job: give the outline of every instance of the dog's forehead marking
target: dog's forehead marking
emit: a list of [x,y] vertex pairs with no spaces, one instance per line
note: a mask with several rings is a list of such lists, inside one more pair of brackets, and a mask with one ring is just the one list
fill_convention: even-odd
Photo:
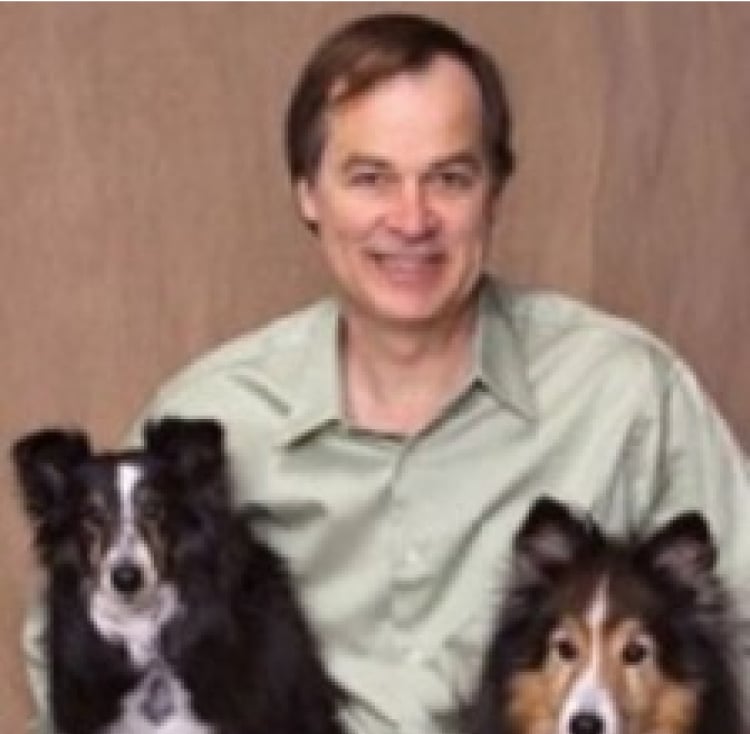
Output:
[[591,601],[586,613],[586,623],[588,627],[591,653],[590,658],[589,671],[594,679],[599,678],[602,662],[602,651],[604,644],[604,628],[608,612],[608,578],[601,579],[595,588]]
[[608,579],[603,577],[595,588],[589,604],[582,619],[586,626],[589,640],[589,657],[587,663],[570,690],[562,710],[559,731],[566,732],[570,730],[572,720],[577,714],[586,712],[598,716],[602,722],[604,734],[615,734],[617,729],[615,708],[609,691],[603,679],[603,668],[605,627],[609,608],[608,599]]
[[143,475],[142,469],[138,465],[131,462],[123,462],[117,465],[116,476],[116,483],[121,505],[123,516],[126,522],[132,518],[133,512],[133,505],[132,498],[136,488]]
[[593,635],[598,636],[606,620],[608,611],[608,581],[605,577],[599,583],[596,588],[586,615],[587,624]]
[[117,467],[117,481],[118,487],[124,496],[129,496],[133,491],[135,487],[142,477],[142,469],[137,464],[130,462],[120,462]]

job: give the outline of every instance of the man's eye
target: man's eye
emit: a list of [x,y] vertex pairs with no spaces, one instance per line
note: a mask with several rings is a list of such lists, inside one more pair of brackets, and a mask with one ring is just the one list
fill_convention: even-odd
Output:
[[448,169],[437,173],[434,177],[435,183],[439,185],[443,189],[455,191],[463,191],[471,188],[474,182],[475,178],[471,173],[461,170],[452,170]]
[[348,177],[348,183],[353,186],[360,187],[376,187],[385,185],[388,179],[385,173],[380,171],[373,171],[367,170],[354,172]]

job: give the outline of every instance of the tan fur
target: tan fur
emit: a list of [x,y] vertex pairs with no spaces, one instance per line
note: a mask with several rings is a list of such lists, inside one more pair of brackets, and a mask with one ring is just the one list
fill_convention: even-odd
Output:
[[88,561],[91,568],[98,570],[103,558],[106,548],[111,541],[111,535],[109,525],[106,521],[108,510],[104,498],[98,494],[90,494],[87,498],[83,513],[82,530],[85,536],[87,545]]
[[[556,729],[561,707],[575,679],[585,667],[587,660],[590,656],[590,639],[583,625],[571,616],[555,629],[550,636],[548,653],[541,670],[524,672],[515,676],[511,684],[512,691],[510,716],[521,733],[525,734],[552,734]],[[580,653],[575,662],[566,662],[560,657],[559,648],[561,643],[571,643]]]
[[[636,620],[621,620],[616,623],[606,622],[603,632],[602,671],[604,682],[616,704],[623,727],[620,734],[690,734],[698,703],[698,691],[668,678],[657,666],[655,643]],[[593,633],[582,620],[568,618],[550,634],[547,655],[540,669],[520,672],[512,679],[510,717],[520,734],[556,734],[560,713],[571,688],[589,664],[592,655]],[[643,660],[634,665],[625,662],[623,655],[628,644],[636,644],[647,651]],[[569,659],[571,648],[575,650],[575,659]]]
[[[689,734],[696,714],[699,694],[695,689],[667,678],[657,665],[656,657],[657,651],[655,642],[635,620],[624,620],[608,630],[606,640],[607,650],[605,676],[626,722],[625,734]],[[629,666],[622,663],[624,649],[628,643],[634,641],[649,648],[650,652],[640,665]]]
[[145,512],[140,513],[144,517],[139,517],[138,526],[140,532],[144,537],[152,555],[153,561],[159,573],[163,574],[167,561],[167,554],[166,539],[164,536],[161,525],[163,521],[163,508],[157,505],[150,508]]

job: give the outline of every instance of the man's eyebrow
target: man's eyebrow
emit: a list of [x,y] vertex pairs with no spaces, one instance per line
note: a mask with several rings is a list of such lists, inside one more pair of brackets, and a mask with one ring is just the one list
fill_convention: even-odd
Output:
[[[428,169],[432,170],[455,166],[465,167],[478,172],[483,166],[482,159],[475,153],[468,151],[463,151],[435,160],[430,165]],[[383,170],[392,168],[392,164],[387,159],[372,155],[362,154],[353,154],[344,159],[340,167],[343,172],[356,168],[363,167]]]
[[473,171],[479,171],[483,166],[482,159],[475,153],[468,151],[462,151],[438,160],[431,164],[430,169],[437,169],[455,166],[470,168]]
[[379,157],[360,154],[353,154],[344,159],[341,165],[341,171],[347,171],[356,168],[362,167],[382,169],[386,169],[391,167],[387,160]]

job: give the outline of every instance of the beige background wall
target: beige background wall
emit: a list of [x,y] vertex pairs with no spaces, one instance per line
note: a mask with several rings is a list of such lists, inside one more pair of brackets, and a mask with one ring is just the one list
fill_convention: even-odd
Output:
[[[101,444],[113,443],[156,383],[205,347],[313,298],[327,287],[314,250],[293,212],[281,154],[281,122],[287,94],[299,66],[323,32],[369,7],[365,4],[155,4],[0,5],[0,343],[0,438],[2,491],[0,495],[0,729],[19,733],[28,705],[17,642],[21,611],[32,586],[25,528],[17,509],[6,458],[7,446],[19,433],[45,423],[79,424],[92,429]],[[747,448],[750,444],[750,147],[750,66],[745,45],[750,33],[749,5],[426,4],[418,8],[453,22],[498,55],[507,72],[516,113],[519,171],[507,194],[494,255],[494,267],[511,279],[556,287],[640,320],[668,340],[691,361]]]

